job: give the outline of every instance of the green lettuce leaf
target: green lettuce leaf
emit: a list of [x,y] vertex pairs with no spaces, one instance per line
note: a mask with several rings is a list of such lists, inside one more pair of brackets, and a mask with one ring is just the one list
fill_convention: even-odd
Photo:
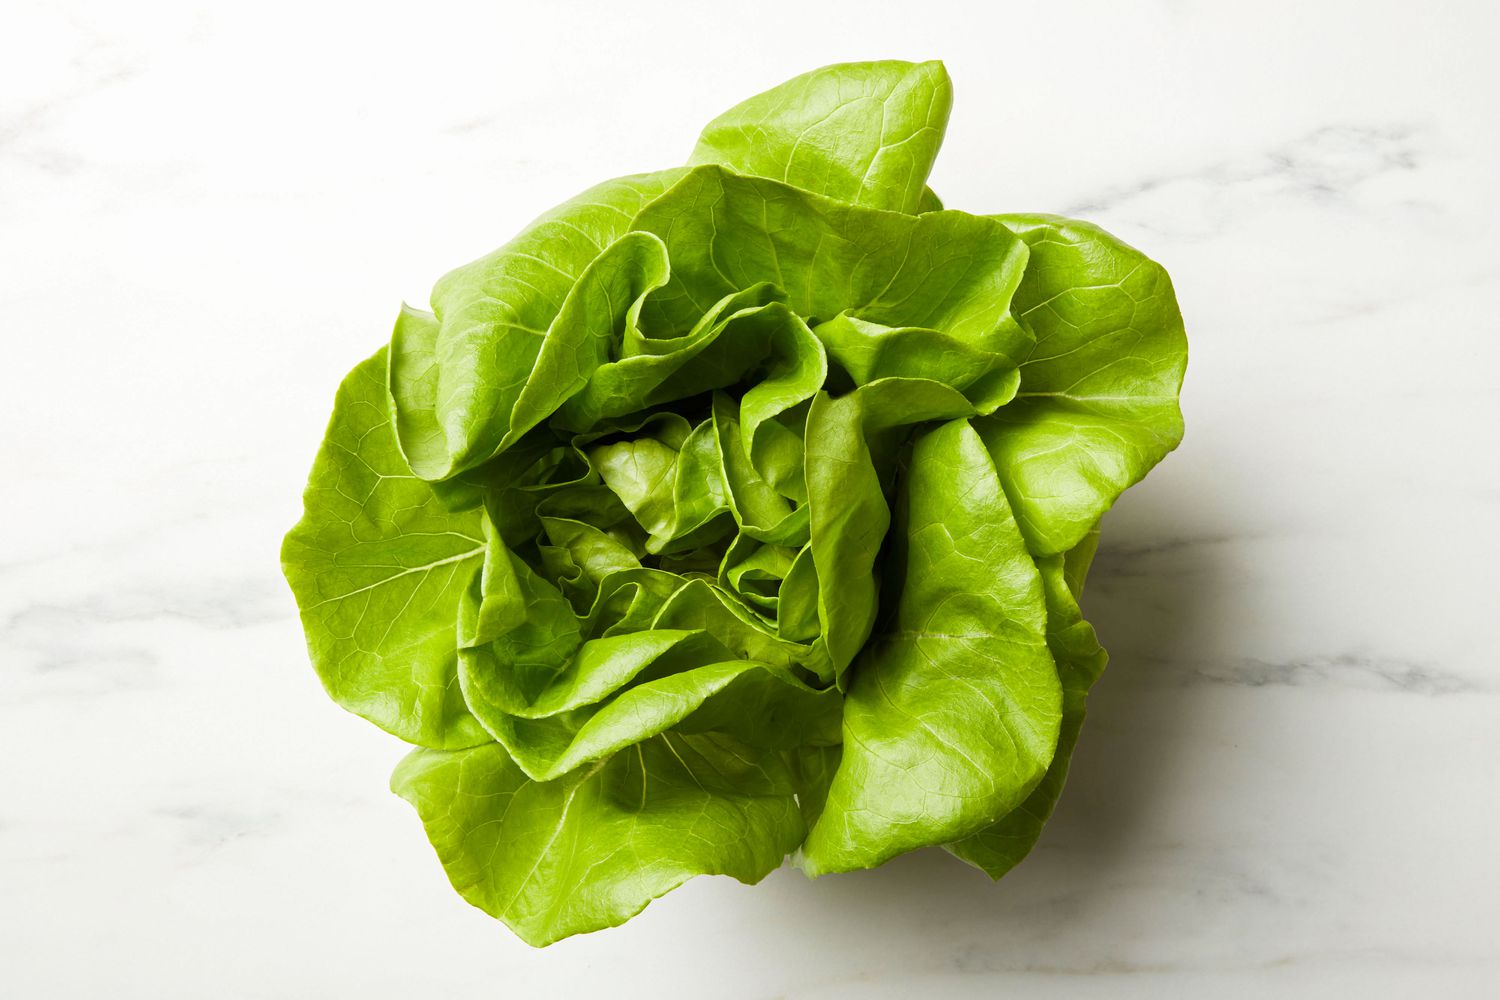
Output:
[[[821,395],[809,410],[806,470],[810,500],[810,542],[812,559],[820,585],[818,611],[821,628],[819,643],[827,650],[836,675],[841,675],[868,638],[876,617],[880,578],[875,570],[880,548],[891,519],[880,467],[892,468],[890,431],[917,423],[968,416],[972,411],[967,399],[952,387],[925,380],[887,378],[836,399]],[[877,436],[875,452],[871,449],[871,436]]]
[[653,900],[698,874],[723,874],[751,884],[773,871],[805,832],[791,772],[780,753],[751,749],[724,735],[663,735],[556,781],[534,782],[496,744],[449,752],[419,749],[407,757],[392,776],[392,789],[415,807],[454,887],[470,903],[501,920],[530,945],[541,946],[567,936],[621,924]]
[[[706,664],[630,686],[602,702],[538,717],[486,713],[483,720],[519,767],[535,780],[548,781],[667,731],[726,733],[751,746],[791,749],[812,744],[826,745],[838,742],[840,700],[835,690],[810,687],[785,668],[740,659]],[[595,642],[628,647],[634,635]],[[580,655],[602,659],[606,651],[585,649]]]
[[766,282],[785,293],[789,307],[802,317],[823,321],[845,312],[882,325],[926,327],[962,339],[978,339],[1013,363],[1024,357],[1033,345],[1033,336],[1011,315],[1011,299],[1024,277],[1028,247],[999,221],[947,210],[915,216],[858,207],[765,178],[740,176],[713,165],[694,168],[640,212],[635,228],[659,236],[666,246],[673,270],[668,284],[649,298],[641,316],[649,327],[666,330],[686,329],[723,297]]
[[860,658],[845,702],[843,753],[820,816],[803,846],[802,865],[810,875],[874,866],[904,851],[971,835],[1019,805],[1043,777],[1057,747],[1061,710],[1059,678],[1046,641],[1047,612],[1041,577],[1023,542],[988,453],[968,422],[958,419],[927,432],[916,442],[906,483],[906,565],[895,617]]
[[962,840],[945,845],[950,852],[998,879],[1022,860],[1034,846],[1059,799],[1086,714],[1086,694],[1101,675],[1108,657],[1100,646],[1092,626],[1084,620],[1061,555],[1038,561],[1047,599],[1047,644],[1055,660],[1062,691],[1062,716],[1055,754],[1045,776],[1024,802],[991,825]]
[[340,386],[329,426],[307,484],[304,516],[285,538],[281,563],[298,601],[312,662],[329,695],[340,705],[410,743],[437,748],[465,747],[489,739],[466,705],[457,681],[457,625],[460,597],[482,563],[485,547],[479,510],[450,511],[429,485],[411,473],[398,450],[388,415],[385,392],[386,352],[383,348],[352,371]]
[[856,205],[909,213],[930,209],[925,183],[941,144],[952,105],[952,87],[942,63],[885,61],[834,65],[806,73],[735,106],[706,126],[688,163],[721,164],[741,173],[759,175]]
[[540,408],[592,373],[611,343],[638,314],[642,297],[659,283],[668,266],[660,243],[637,235],[614,246],[629,231],[634,214],[682,175],[681,169],[621,178],[600,184],[538,218],[505,246],[444,276],[432,293],[433,315],[404,310],[392,342],[389,387],[401,449],[413,471],[423,479],[443,480],[497,455],[536,419]]
[[1135,483],[1180,442],[1183,429],[1178,397],[1186,365],[1186,338],[1170,280],[1161,266],[1093,225],[1049,216],[998,216],[1032,248],[1029,264],[1015,299],[1016,312],[1035,335],[1035,345],[1020,366],[1021,384],[1014,401],[976,425],[992,452],[1028,544],[1039,557],[1064,552],[1076,545],[1127,487]]

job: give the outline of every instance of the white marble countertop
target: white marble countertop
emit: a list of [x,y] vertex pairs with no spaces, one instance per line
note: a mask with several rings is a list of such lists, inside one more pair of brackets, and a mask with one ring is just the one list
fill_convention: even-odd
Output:
[[[0,20],[0,452],[7,470],[0,518],[0,992],[8,997],[219,998],[477,996],[832,997],[1493,996],[1500,973],[1500,668],[1492,636],[1500,511],[1500,364],[1496,8],[1488,3],[1058,4],[421,4],[402,20],[348,5],[48,3],[9,5]],[[541,209],[599,179],[679,161],[708,117],[752,92],[825,62],[885,56],[944,57],[956,82],[956,112],[933,184],[955,208],[1078,212],[1163,260],[1176,281],[1191,340],[1184,446],[1112,512],[1084,606],[1112,653],[1058,815],[1032,859],[997,885],[939,852],[813,883],[785,868],[757,888],[700,878],[622,928],[535,952],[451,892],[409,808],[385,790],[402,746],[327,701],[310,669],[277,558],[339,376],[384,339],[401,298],[421,303],[439,273],[497,244]]]

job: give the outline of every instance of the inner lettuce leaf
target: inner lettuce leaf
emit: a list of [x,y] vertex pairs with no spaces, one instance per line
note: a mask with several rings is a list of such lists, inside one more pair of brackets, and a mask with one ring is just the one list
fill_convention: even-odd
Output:
[[402,305],[389,341],[345,378],[282,557],[318,675],[332,700],[414,746],[391,786],[414,806],[455,889],[534,946],[619,924],[691,876],[720,873],[753,884],[791,857],[810,876],[876,866],[903,852],[939,845],[998,879],[1032,849],[1057,801],[1105,655],[1078,602],[1106,510],[1179,442],[1186,339],[1170,281],[1161,266],[1091,224],[1044,215],[977,215],[946,208],[926,183],[951,112],[952,88],[942,64],[887,61],[825,66],[742,102],[708,124],[685,166],[605,181],[544,214],[499,249],[442,277],[426,309]]

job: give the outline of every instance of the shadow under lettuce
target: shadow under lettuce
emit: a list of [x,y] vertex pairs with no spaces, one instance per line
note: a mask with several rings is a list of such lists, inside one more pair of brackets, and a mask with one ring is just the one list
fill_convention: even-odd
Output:
[[796,870],[782,869],[764,885],[824,947],[846,948],[845,961],[873,972],[914,953],[914,936],[942,947],[946,968],[1088,968],[1102,934],[1129,936],[1139,929],[1118,924],[1126,908],[1109,888],[1128,878],[1129,855],[1151,841],[1152,816],[1170,808],[1184,787],[1174,782],[1192,754],[1185,706],[1199,688],[1181,683],[1180,664],[1190,663],[1215,615],[1213,603],[1224,595],[1215,546],[1181,535],[1181,521],[1148,488],[1125,498],[1104,522],[1101,545],[1083,594],[1082,607],[1110,655],[1109,666],[1090,694],[1087,718],[1061,800],[1032,854],[998,883],[938,848],[917,851],[872,870],[827,876],[810,883]]

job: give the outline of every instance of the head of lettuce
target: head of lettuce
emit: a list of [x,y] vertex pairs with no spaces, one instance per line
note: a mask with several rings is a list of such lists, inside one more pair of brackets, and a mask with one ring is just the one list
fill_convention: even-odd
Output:
[[1159,265],[1090,224],[1044,215],[979,216],[944,208],[926,182],[950,115],[951,85],[941,63],[867,62],[818,69],[737,105],[706,126],[686,166],[605,181],[544,214],[501,248],[442,277],[426,310],[402,308],[389,342],[345,378],[283,557],[318,675],[335,702],[417,747],[396,769],[392,787],[415,807],[455,889],[534,946],[621,923],[691,876],[710,872],[756,883],[790,855],[810,875],[876,866],[902,852],[937,844],[997,878],[1027,854],[1058,797],[1103,653],[1077,602],[1103,512],[1178,443],[1186,341],[1170,281]]

